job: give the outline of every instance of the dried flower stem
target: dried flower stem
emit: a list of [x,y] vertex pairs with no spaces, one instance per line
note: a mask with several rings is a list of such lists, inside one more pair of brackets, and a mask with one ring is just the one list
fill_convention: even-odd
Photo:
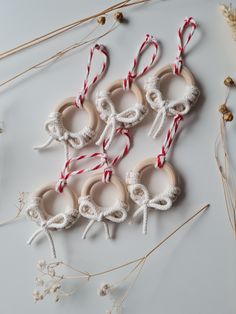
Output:
[[[215,157],[220,174],[222,182],[223,189],[226,206],[228,214],[229,221],[236,237],[236,185],[235,187],[236,178],[235,173],[230,161],[228,151],[226,140],[226,130],[225,121],[221,117],[220,126],[220,132],[215,142]],[[223,157],[224,159],[222,163],[220,160],[219,151],[221,148],[223,151]]]
[[100,35],[90,39],[86,39],[100,26],[98,25],[83,38],[82,38],[80,42],[75,43],[67,47],[53,55],[37,63],[18,73],[6,80],[1,83],[0,82],[0,87],[2,87],[31,71],[41,68],[50,64],[51,63],[56,61],[61,58],[66,54],[86,45],[91,44],[104,37],[110,33],[118,26],[118,22],[114,22],[110,28],[106,31]]
[[134,278],[131,282],[127,289],[126,290],[123,296],[118,300],[113,303],[111,310],[111,313],[114,309],[119,310],[120,310],[122,305],[128,297],[129,293],[134,286],[138,279],[145,263],[146,261],[146,257],[144,257],[136,266],[128,275],[129,276],[126,276],[125,280],[127,280],[135,270],[138,270]]
[[25,216],[21,214],[25,206],[26,202],[26,195],[29,193],[21,192],[20,191],[18,198],[18,204],[16,206],[17,210],[15,215],[11,218],[4,221],[0,222],[0,226],[3,226],[10,223],[14,222],[19,219]]
[[[90,278],[100,276],[108,273],[113,272],[119,269],[124,268],[130,265],[135,264],[135,265],[127,275],[121,280],[118,283],[126,281],[130,278],[132,274],[135,274],[134,280],[132,281],[119,301],[114,302],[113,308],[119,308],[123,303],[127,297],[129,292],[134,285],[137,280],[144,265],[149,256],[150,256],[163,244],[182,228],[193,219],[202,212],[206,210],[209,206],[209,203],[201,208],[183,223],[175,229],[161,241],[143,256],[139,258],[131,260],[125,263],[115,267],[110,268],[106,270],[100,272],[94,273],[85,272],[71,266],[62,261],[60,262],[55,262],[47,265],[45,261],[39,261],[38,266],[39,270],[43,277],[48,277],[50,282],[43,284],[47,287],[42,291],[44,292],[36,291],[33,295],[36,302],[43,299],[46,294],[52,294],[56,299],[57,302],[60,297],[60,289],[62,281],[68,279],[79,279],[84,278],[90,281]],[[69,276],[61,275],[57,274],[55,269],[59,266],[64,266],[71,270],[80,274],[79,276]],[[111,286],[117,287],[117,284]],[[110,287],[110,284],[105,286]],[[105,294],[100,295],[106,295],[107,291]]]
[[233,6],[231,4],[230,6],[224,5],[220,5],[219,7],[222,13],[226,20],[232,31],[234,40],[236,40],[236,9],[231,7]]
[[12,55],[25,49],[31,47],[48,40],[58,35],[68,31],[85,23],[86,22],[90,21],[97,18],[102,15],[106,15],[118,9],[123,9],[127,7],[147,2],[151,0],[140,0],[134,1],[130,0],[126,0],[118,3],[107,8],[106,9],[99,12],[90,16],[76,21],[49,32],[46,34],[35,38],[8,50],[0,54],[0,59],[2,59],[8,56]]

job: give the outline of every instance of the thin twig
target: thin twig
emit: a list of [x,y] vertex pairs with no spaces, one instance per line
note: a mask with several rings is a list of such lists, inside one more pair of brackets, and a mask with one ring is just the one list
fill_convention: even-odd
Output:
[[56,61],[60,58],[61,58],[66,54],[75,50],[85,45],[93,43],[109,34],[110,33],[116,28],[118,24],[116,22],[112,24],[112,26],[107,31],[100,35],[95,37],[88,40],[84,40],[94,31],[88,33],[81,41],[73,44],[67,47],[53,55],[39,62],[20,72],[6,80],[1,83],[0,82],[0,87],[2,87],[22,76],[27,73],[33,70],[38,69],[51,63]]
[[105,9],[97,13],[85,18],[76,21],[66,25],[58,28],[43,35],[35,38],[19,45],[15,47],[1,53],[0,54],[0,59],[2,59],[8,56],[10,56],[27,48],[29,48],[48,40],[72,29],[86,22],[93,20],[102,15],[106,15],[118,9],[123,9],[127,7],[139,4],[145,3],[152,0],[140,0],[134,1],[130,0],[126,0],[120,2]]
[[179,226],[161,241],[153,248],[143,256],[139,258],[131,260],[126,263],[120,265],[109,269],[107,270],[92,274],[91,273],[91,277],[99,276],[109,272],[111,272],[127,266],[134,263],[138,262],[145,258],[146,259],[147,258],[153,253],[163,244],[176,233],[188,223],[192,220],[202,212],[206,210],[211,205],[207,204],[204,206],[189,218],[183,223]]

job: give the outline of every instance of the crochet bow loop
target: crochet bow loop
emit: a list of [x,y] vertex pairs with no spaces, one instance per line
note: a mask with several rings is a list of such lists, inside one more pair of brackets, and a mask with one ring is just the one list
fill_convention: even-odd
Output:
[[133,123],[139,119],[140,114],[140,110],[137,105],[133,108],[129,108],[119,113],[116,112],[114,105],[110,97],[110,94],[105,92],[99,92],[97,95],[97,99],[96,103],[97,109],[101,117],[106,123],[106,125],[97,142],[95,143],[100,146],[104,140],[108,140],[106,142],[105,149],[107,150],[111,144],[111,143],[114,138],[116,131],[118,127],[127,126]]
[[105,230],[106,236],[106,238],[110,238],[109,229],[108,230],[107,220],[108,220],[115,223],[119,223],[123,222],[126,218],[127,217],[127,213],[125,204],[116,204],[113,206],[109,208],[102,208],[96,205],[92,200],[90,196],[86,196],[84,197],[80,197],[79,202],[79,211],[82,216],[90,220],[83,234],[82,238],[85,239],[88,232],[92,226],[96,221],[99,222],[103,222]]
[[38,212],[38,223],[40,227],[33,234],[27,242],[30,246],[34,240],[42,233],[44,232],[48,238],[51,247],[52,253],[54,258],[56,258],[56,252],[54,243],[50,230],[57,229],[61,229],[65,227],[67,223],[67,218],[65,214],[61,213],[56,215],[57,216],[52,217],[47,220],[43,218],[39,211]]
[[172,195],[175,191],[171,189],[171,191],[170,192],[161,194],[153,198],[150,198],[148,191],[144,185],[140,184],[135,184],[128,186],[128,187],[131,199],[137,204],[139,205],[139,208],[134,212],[133,216],[134,218],[141,214],[143,215],[143,233],[146,235],[147,231],[148,209],[151,208],[156,210],[160,210],[162,211],[167,210],[172,207],[172,198],[171,200]]

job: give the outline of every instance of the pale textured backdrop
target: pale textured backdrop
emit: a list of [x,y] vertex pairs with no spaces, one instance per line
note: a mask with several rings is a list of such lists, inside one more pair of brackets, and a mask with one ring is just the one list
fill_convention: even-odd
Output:
[[[112,80],[123,77],[129,69],[133,55],[146,33],[158,34],[161,44],[161,59],[154,70],[174,60],[176,53],[176,32],[184,17],[188,15],[194,16],[199,26],[187,49],[186,63],[195,75],[202,94],[197,106],[185,120],[183,129],[170,156],[170,160],[180,174],[183,190],[183,196],[173,209],[166,213],[152,213],[149,220],[149,232],[146,237],[141,234],[141,225],[125,223],[117,229],[115,241],[105,241],[103,231],[98,225],[91,231],[86,242],[81,240],[83,224],[65,233],[56,234],[55,239],[59,255],[72,264],[93,272],[118,264],[141,255],[203,204],[210,201],[211,207],[209,211],[183,230],[148,261],[136,285],[125,304],[125,313],[174,314],[234,314],[236,305],[235,290],[236,258],[235,243],[227,218],[221,186],[213,154],[213,145],[218,127],[218,117],[217,106],[223,98],[224,91],[222,80],[227,75],[235,76],[236,65],[235,60],[236,46],[224,21],[217,9],[218,0],[168,0],[130,9],[125,14],[129,21],[128,25],[122,25],[102,41],[110,49],[111,63],[107,75],[100,85],[105,87]],[[40,185],[57,178],[63,159],[62,147],[55,145],[46,152],[40,154],[32,150],[32,146],[46,139],[43,124],[48,114],[59,101],[74,94],[81,87],[88,55],[88,47],[80,51],[1,90],[0,101],[0,120],[4,120],[5,131],[0,138],[0,218],[5,218],[14,213],[18,191],[32,191]],[[77,294],[55,305],[50,298],[41,303],[35,305],[31,296],[34,287],[35,263],[40,258],[50,256],[46,238],[30,249],[25,242],[35,227],[24,221],[0,229],[0,313],[8,314],[19,313],[103,313],[110,308],[110,301],[96,296],[97,286],[104,281],[109,281],[120,276],[115,274],[94,280]],[[1,51],[52,29],[88,15],[107,6],[116,1],[75,0],[61,1],[5,1],[1,0],[0,25]],[[80,39],[92,26],[86,26],[16,56],[0,61],[1,80]],[[151,112],[143,124],[132,131],[135,136],[134,146],[127,157],[119,166],[117,172],[124,177],[125,173],[135,162],[159,152],[161,139],[154,141],[146,136],[154,116]],[[115,192],[110,188],[100,194],[100,202],[108,204]],[[235,141],[236,127],[233,121],[231,128],[232,147]],[[235,92],[230,104],[235,112]],[[181,89],[177,90],[178,81],[173,95],[181,94]],[[85,177],[81,177],[77,186],[78,191]],[[152,175],[149,184],[154,183],[157,176]]]

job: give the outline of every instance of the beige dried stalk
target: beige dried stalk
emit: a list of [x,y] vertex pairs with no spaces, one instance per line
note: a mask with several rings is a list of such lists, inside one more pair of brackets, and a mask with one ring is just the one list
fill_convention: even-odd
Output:
[[[220,130],[215,142],[215,157],[221,178],[226,206],[229,220],[231,226],[233,230],[235,237],[236,235],[236,178],[235,171],[232,165],[231,156],[229,156],[229,152],[227,142],[227,124],[233,120],[233,115],[227,106],[227,102],[229,97],[230,89],[235,86],[234,82],[230,85],[227,84],[227,77],[224,82],[226,86],[226,94],[224,104],[219,107],[220,115],[221,113],[220,120]],[[232,115],[232,119],[228,119],[225,116],[227,113]]]
[[234,8],[233,9],[232,4],[229,6],[221,4],[219,7],[222,13],[226,20],[232,31],[233,37],[236,42],[236,8]]
[[46,41],[59,35],[75,28],[85,23],[96,19],[101,16],[107,16],[115,11],[122,9],[124,9],[130,6],[131,6],[144,3],[151,1],[152,0],[126,0],[120,2],[92,15],[81,19],[63,26],[58,28],[43,35],[37,37],[24,43],[20,44],[17,46],[1,53],[0,54],[0,59],[10,56],[23,50],[34,46]]
[[[136,259],[131,260],[117,266],[95,273],[90,273],[71,266],[62,261],[59,262],[47,263],[43,260],[38,262],[38,270],[41,277],[36,277],[37,289],[33,292],[33,297],[35,301],[43,300],[46,295],[51,295],[57,302],[61,298],[72,294],[73,292],[68,292],[64,291],[62,286],[64,280],[85,280],[86,283],[95,277],[104,275],[132,265],[134,265],[127,275],[117,282],[113,284],[107,283],[103,284],[99,289],[97,293],[101,296],[105,296],[114,292],[118,287],[125,282],[127,282],[129,286],[125,290],[122,296],[114,300],[112,308],[109,312],[110,314],[115,310],[120,310],[122,305],[128,296],[128,295],[138,278],[148,258],[181,229],[201,213],[208,209],[209,204],[207,204],[194,213],[191,217],[186,220],[169,234],[161,241],[144,255]],[[76,275],[65,275],[64,273],[60,273],[59,267],[64,267],[78,274]]]

